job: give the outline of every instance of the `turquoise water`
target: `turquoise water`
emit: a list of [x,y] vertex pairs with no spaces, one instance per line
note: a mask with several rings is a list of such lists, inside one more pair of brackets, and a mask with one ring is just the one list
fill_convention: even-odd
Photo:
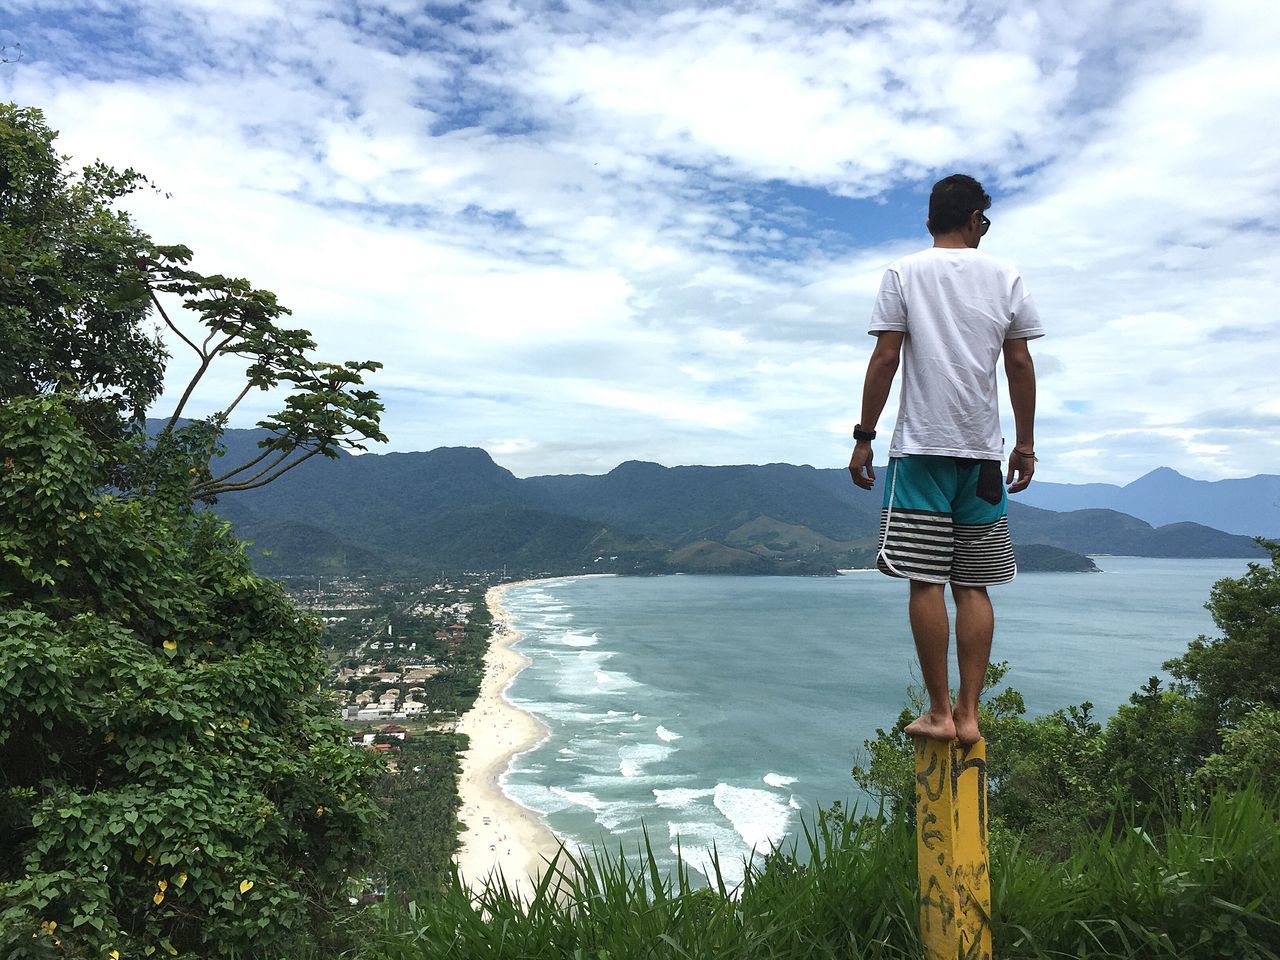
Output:
[[[606,842],[634,849],[646,827],[656,852],[674,851],[677,837],[691,865],[705,864],[703,851],[714,844],[730,874],[741,875],[741,857],[799,831],[799,815],[836,800],[863,803],[849,772],[876,727],[892,725],[917,674],[905,609],[906,585],[873,572],[855,572],[834,579],[683,576],[546,581],[511,589],[504,601],[514,627],[525,635],[517,648],[532,660],[507,691],[511,700],[548,723],[550,738],[512,763],[503,788],[520,803],[544,814],[553,831],[573,844]],[[1215,631],[1204,605],[1213,581],[1245,571],[1245,560],[1167,560],[1099,557],[1100,574],[1022,574],[1012,583],[992,590],[998,620],[992,659],[1011,662],[1007,683],[1022,692],[1032,715],[1090,699],[1101,717],[1108,715],[1196,635]]]

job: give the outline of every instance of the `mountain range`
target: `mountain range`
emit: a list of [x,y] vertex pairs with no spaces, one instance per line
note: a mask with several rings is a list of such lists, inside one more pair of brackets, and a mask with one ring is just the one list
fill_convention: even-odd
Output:
[[[602,475],[557,475],[517,478],[479,448],[447,447],[424,452],[314,458],[265,488],[226,495],[215,507],[253,546],[254,561],[265,574],[363,572],[405,569],[506,569],[511,573],[629,572],[820,573],[873,564],[881,495],[855,489],[845,470],[786,464],[671,467],[631,460]],[[1122,554],[1165,557],[1262,556],[1252,540],[1185,519],[1156,526],[1138,517],[1103,506],[1059,512],[1014,501],[1010,505],[1010,523],[1022,569],[1089,570],[1095,565],[1083,554]],[[228,451],[221,464],[237,464],[255,455],[261,431],[229,430],[223,438]]]
[[1280,475],[1258,475],[1246,478],[1206,481],[1191,479],[1168,467],[1160,467],[1124,486],[1105,484],[1068,484],[1035,481],[1020,497],[1021,502],[1050,510],[1065,511],[1100,508],[1124,512],[1156,525],[1192,520],[1230,533],[1280,539]]

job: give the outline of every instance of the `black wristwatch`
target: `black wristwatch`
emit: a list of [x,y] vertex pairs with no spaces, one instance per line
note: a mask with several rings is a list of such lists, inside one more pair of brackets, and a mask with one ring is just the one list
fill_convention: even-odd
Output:
[[866,442],[873,441],[876,437],[876,430],[863,430],[860,424],[856,424],[853,430],[853,437],[855,441]]

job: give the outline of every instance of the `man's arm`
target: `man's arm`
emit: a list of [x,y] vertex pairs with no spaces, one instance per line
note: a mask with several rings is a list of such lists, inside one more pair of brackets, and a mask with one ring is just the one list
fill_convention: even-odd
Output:
[[1003,348],[1004,363],[1015,421],[1016,441],[1010,454],[1006,479],[1010,493],[1020,492],[1030,484],[1035,468],[1034,441],[1034,424],[1036,400],[1036,384],[1034,366],[1026,338],[1004,340]]
[[[900,355],[905,333],[900,331],[885,331],[877,334],[877,342],[869,362],[864,382],[860,423],[862,430],[873,431],[886,403],[900,360]],[[872,449],[869,441],[857,441],[848,467],[853,483],[864,489],[872,489],[875,478]]]

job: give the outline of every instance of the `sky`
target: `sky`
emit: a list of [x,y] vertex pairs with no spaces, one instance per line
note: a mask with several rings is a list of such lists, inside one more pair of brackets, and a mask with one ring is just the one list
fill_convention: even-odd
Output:
[[[976,175],[995,199],[982,249],[1018,265],[1048,331],[1031,345],[1038,373],[1038,480],[1126,483],[1161,465],[1204,480],[1280,472],[1280,57],[1280,23],[1269,0],[730,2],[476,0],[466,3],[226,0],[5,0],[0,98],[42,108],[74,164],[100,160],[145,172],[162,191],[133,195],[127,208],[158,242],[190,245],[197,270],[242,276],[277,293],[328,360],[377,359],[388,452],[479,445],[515,474],[602,473],[633,458],[671,465],[785,462],[844,467],[872,340],[865,331],[885,266],[931,242],[923,226],[931,183],[955,171]],[[235,396],[238,370],[225,366],[205,381],[189,412],[209,415]],[[177,342],[157,414],[170,410],[192,371]],[[253,426],[280,398],[257,393],[239,407],[233,426]],[[879,423],[887,439],[897,398]]]

